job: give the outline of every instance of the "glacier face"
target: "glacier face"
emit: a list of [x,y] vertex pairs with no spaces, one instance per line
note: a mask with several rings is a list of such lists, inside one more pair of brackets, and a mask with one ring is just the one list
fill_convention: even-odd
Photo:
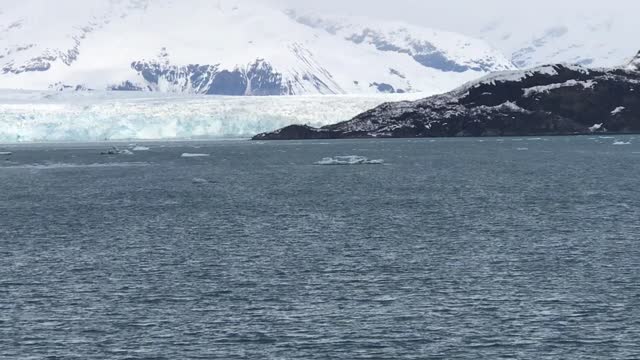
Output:
[[[0,0],[0,88],[45,90],[50,89],[136,90],[143,91],[224,95],[287,95],[377,93],[382,92],[444,92],[492,71],[512,66],[508,60],[481,40],[413,26],[369,20],[367,30],[376,37],[356,39],[345,33],[338,36],[318,27],[309,26],[293,19],[277,7],[258,0],[20,0]],[[484,66],[475,66],[474,58],[479,58]],[[366,30],[352,27],[350,31]]]
[[36,142],[81,142],[131,140],[165,140],[211,138],[247,138],[259,133],[272,130],[293,124],[306,124],[316,127],[351,119],[358,114],[384,102],[419,99],[428,94],[400,94],[246,97],[208,96],[129,92],[68,92],[4,91],[0,92],[0,143]]

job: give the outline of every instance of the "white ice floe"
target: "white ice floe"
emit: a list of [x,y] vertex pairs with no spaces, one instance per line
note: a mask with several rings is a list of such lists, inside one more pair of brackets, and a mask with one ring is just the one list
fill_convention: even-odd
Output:
[[204,185],[208,184],[212,184],[214,183],[213,181],[202,178],[193,178],[192,181],[195,184],[200,184]]
[[326,157],[319,161],[314,164],[319,165],[379,165],[384,164],[384,160],[380,159],[376,160],[370,160],[367,158],[362,156],[350,155],[351,156],[346,156]]
[[0,152],[0,156],[7,156],[12,155],[12,152]]
[[127,149],[118,149],[120,148],[114,146],[110,149],[106,151],[101,152],[100,154],[103,155],[133,155],[135,154],[131,151]]
[[194,158],[205,157],[209,157],[210,155],[210,154],[192,153],[184,153],[180,156],[183,158]]
[[150,149],[149,147],[141,146],[136,146],[131,150],[134,151],[149,151]]
[[631,142],[617,141],[616,141],[612,144],[615,145],[631,145]]
[[148,166],[150,163],[142,162],[122,162],[118,163],[97,163],[85,164],[63,163],[53,163],[31,164],[16,164],[8,166],[0,166],[0,169],[17,169],[40,170],[65,169],[86,168],[98,168],[121,167],[141,167]]

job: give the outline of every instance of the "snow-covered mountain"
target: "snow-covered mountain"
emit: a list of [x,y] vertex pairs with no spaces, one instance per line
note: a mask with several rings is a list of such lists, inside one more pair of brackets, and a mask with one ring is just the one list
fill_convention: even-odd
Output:
[[569,63],[592,67],[609,67],[616,66],[628,60],[629,54],[637,50],[638,44],[633,40],[640,36],[640,29],[637,25],[636,16],[632,16],[627,7],[607,6],[597,11],[590,7],[581,8],[577,7],[568,10],[564,8],[552,9],[534,9],[518,12],[487,23],[476,35],[510,56],[513,63],[521,69],[553,63]]
[[299,17],[255,0],[57,0],[0,0],[0,88],[27,89],[57,89],[134,90],[227,95],[272,95],[407,92],[440,93],[492,71],[511,69],[512,65],[508,59],[482,41],[450,33],[400,24],[348,19],[325,21]]

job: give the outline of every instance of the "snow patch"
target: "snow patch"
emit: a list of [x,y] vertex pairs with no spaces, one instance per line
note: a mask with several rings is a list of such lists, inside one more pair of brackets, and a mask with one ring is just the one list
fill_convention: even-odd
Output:
[[611,115],[615,115],[620,113],[625,110],[625,107],[621,106],[619,107],[618,107],[612,111],[611,110]]
[[596,132],[602,129],[603,127],[603,123],[599,123],[601,124],[595,124],[591,127],[589,127],[589,130],[592,132]]
[[552,84],[548,85],[541,86],[537,86],[525,89],[524,97],[529,97],[536,94],[547,93],[551,91],[556,89],[568,87],[583,86],[584,89],[589,89],[594,87],[596,83],[590,80],[588,81],[582,81],[570,80],[563,83]]

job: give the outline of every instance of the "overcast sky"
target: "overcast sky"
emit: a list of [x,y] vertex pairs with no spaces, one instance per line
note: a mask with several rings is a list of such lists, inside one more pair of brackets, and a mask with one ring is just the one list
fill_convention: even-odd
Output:
[[541,17],[551,14],[566,14],[579,13],[587,16],[601,14],[605,12],[617,16],[636,17],[640,10],[640,1],[634,0],[518,0],[320,0],[269,0],[291,8],[301,8],[337,14],[364,15],[373,17],[406,21],[425,26],[468,33],[475,31],[490,22],[505,17],[516,17],[522,20],[522,27],[527,26],[527,22],[534,22]]

